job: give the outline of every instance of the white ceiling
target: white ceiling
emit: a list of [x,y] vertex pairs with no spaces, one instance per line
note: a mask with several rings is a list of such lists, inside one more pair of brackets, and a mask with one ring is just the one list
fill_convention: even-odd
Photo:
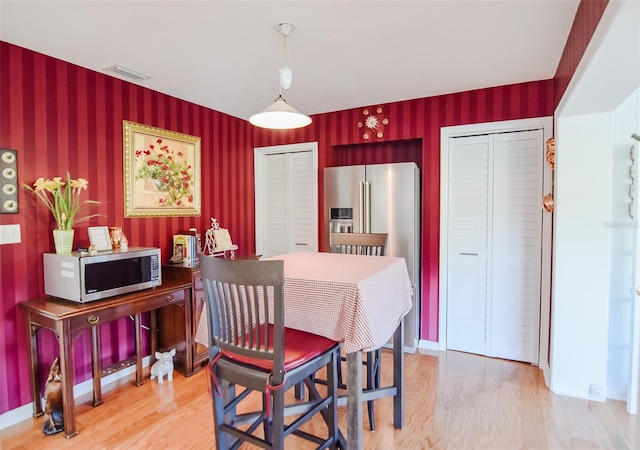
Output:
[[116,1],[58,1],[0,0],[0,39],[39,52],[100,72],[110,65],[120,64],[153,77],[137,84],[244,119],[268,106],[278,94],[279,42],[277,23],[291,22],[296,28],[288,40],[288,64],[294,74],[292,87],[283,93],[288,103],[304,113],[313,114],[487,87],[553,78],[580,0],[426,1]]

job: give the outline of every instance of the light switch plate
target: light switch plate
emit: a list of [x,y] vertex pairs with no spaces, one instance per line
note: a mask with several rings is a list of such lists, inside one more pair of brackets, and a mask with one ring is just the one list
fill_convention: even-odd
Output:
[[8,225],[0,225],[0,245],[5,244],[12,244],[21,242],[21,237],[20,224],[12,224]]

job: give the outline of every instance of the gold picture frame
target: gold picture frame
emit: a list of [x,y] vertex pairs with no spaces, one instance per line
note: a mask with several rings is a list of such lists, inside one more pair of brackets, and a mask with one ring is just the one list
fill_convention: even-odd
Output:
[[123,127],[125,217],[197,216],[201,216],[200,137],[180,133],[123,120]]

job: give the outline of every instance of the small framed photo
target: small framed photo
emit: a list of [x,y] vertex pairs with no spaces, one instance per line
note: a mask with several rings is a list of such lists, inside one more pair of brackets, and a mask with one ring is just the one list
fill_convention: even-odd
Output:
[[125,217],[180,216],[201,216],[200,156],[200,137],[180,133],[131,122],[124,120],[123,124]]
[[88,231],[89,239],[91,245],[95,245],[97,251],[101,251],[112,250],[112,245],[109,233],[109,230],[107,226],[100,226],[98,227],[88,227]]

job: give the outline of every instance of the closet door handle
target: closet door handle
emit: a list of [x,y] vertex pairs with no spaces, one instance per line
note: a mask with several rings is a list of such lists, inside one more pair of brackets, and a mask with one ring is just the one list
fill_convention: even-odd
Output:
[[464,252],[460,252],[459,254],[463,256],[476,256],[480,255],[478,253]]

